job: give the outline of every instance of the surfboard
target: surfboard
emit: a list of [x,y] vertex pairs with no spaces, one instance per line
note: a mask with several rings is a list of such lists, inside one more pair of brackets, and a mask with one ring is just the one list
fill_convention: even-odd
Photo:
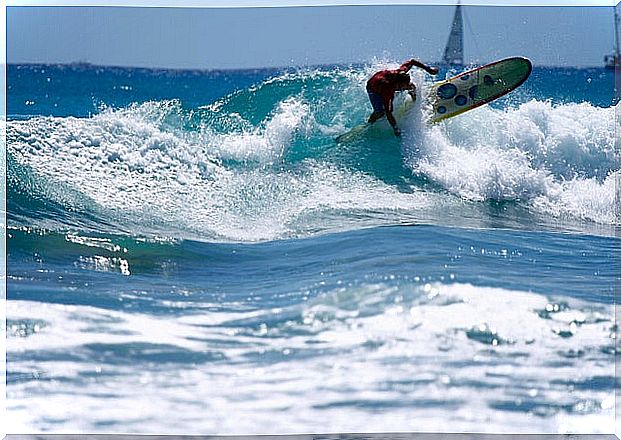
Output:
[[[394,136],[392,128],[385,117],[372,124],[368,123],[364,123],[356,126],[347,132],[336,137],[336,143],[345,143],[368,136],[373,137],[380,137],[389,135]],[[409,94],[404,94],[403,98],[397,103],[395,103],[393,114],[398,122],[404,119],[409,111],[413,107],[414,103]]]
[[432,123],[438,122],[458,115],[488,103],[511,92],[525,82],[532,71],[532,64],[528,59],[520,57],[513,57],[491,63],[460,74],[452,78],[440,82],[434,83],[428,96],[433,110]]
[[[432,84],[426,98],[432,113],[429,122],[434,123],[453,117],[493,101],[509,93],[524,83],[532,71],[532,64],[528,59],[521,57],[511,57],[488,64],[462,73],[454,77]],[[379,121],[374,124],[362,124],[336,138],[336,142],[347,142],[364,136],[374,125],[382,123]],[[413,103],[409,98],[404,100],[402,104],[395,109],[394,115],[398,121],[406,116]]]

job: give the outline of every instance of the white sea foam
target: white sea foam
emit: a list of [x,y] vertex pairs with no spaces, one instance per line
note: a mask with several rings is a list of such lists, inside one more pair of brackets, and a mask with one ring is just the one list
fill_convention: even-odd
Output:
[[205,140],[212,147],[211,151],[215,152],[217,156],[225,159],[248,160],[257,160],[263,163],[272,163],[281,159],[287,148],[291,143],[293,136],[304,120],[308,113],[308,105],[294,99],[288,99],[280,104],[272,118],[263,127],[255,128],[249,132],[234,134],[213,135]]
[[451,192],[465,199],[478,201],[491,200],[516,200],[557,215],[567,215],[607,224],[614,224],[615,177],[618,173],[619,165],[615,147],[615,132],[621,125],[615,121],[615,107],[599,108],[586,103],[557,105],[533,100],[518,107],[501,110],[486,106],[428,128],[419,124],[406,140],[406,160],[414,171],[425,174]]
[[[159,228],[165,232],[186,231],[198,237],[250,241],[297,235],[305,220],[301,216],[320,210],[413,210],[427,203],[421,195],[403,194],[390,186],[368,176],[311,160],[304,161],[295,169],[285,169],[280,163],[297,130],[304,122],[308,109],[301,100],[288,99],[278,104],[271,117],[258,126],[238,134],[219,134],[210,129],[193,132],[180,130],[178,123],[168,130],[162,127],[167,116],[178,111],[178,104],[167,102],[147,103],[116,111],[107,110],[89,119],[69,118],[37,118],[27,121],[10,123],[11,149],[16,159],[32,168],[38,174],[77,189],[101,208],[118,219],[127,219],[144,227],[136,233],[148,233]],[[225,166],[221,162],[232,159],[251,162],[233,169]],[[49,191],[47,197],[65,199],[61,191]],[[316,230],[322,226],[308,224],[308,228]]]
[[[93,432],[190,433],[246,434],[295,432],[478,431],[536,433],[606,433],[613,428],[614,371],[613,306],[560,298],[555,300],[539,294],[459,284],[390,287],[381,283],[338,289],[300,304],[268,310],[234,313],[216,312],[206,303],[203,312],[164,318],[81,306],[43,305],[37,302],[8,301],[9,323],[31,320],[41,322],[39,330],[27,336],[14,336],[10,327],[7,348],[11,360],[10,370],[32,378],[10,384],[8,398],[9,432],[68,431]],[[158,363],[119,360],[142,353],[146,356],[162,356]],[[185,362],[166,358],[170,349],[189,356]],[[223,355],[213,360],[196,360],[215,352]],[[115,348],[124,346],[134,347],[127,353],[123,350],[114,357]],[[591,386],[605,378],[611,386]],[[39,353],[30,361],[28,354]]]
[[619,170],[608,175],[602,182],[594,178],[584,179],[578,178],[560,183],[552,188],[548,194],[538,197],[533,201],[533,205],[543,212],[549,212],[557,216],[569,215],[573,217],[593,221],[604,224],[620,224],[618,215],[621,186],[619,182],[621,175]]

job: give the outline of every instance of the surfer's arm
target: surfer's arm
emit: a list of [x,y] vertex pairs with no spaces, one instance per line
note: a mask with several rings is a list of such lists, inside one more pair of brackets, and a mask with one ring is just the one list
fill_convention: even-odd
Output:
[[400,137],[400,131],[397,125],[397,123],[392,112],[393,111],[393,107],[394,91],[391,97],[387,94],[383,96],[384,111],[387,119],[393,129],[396,136]]
[[396,120],[392,112],[393,108],[392,103],[392,99],[387,103],[385,103],[385,109],[386,117],[388,121],[393,129],[394,133],[397,137],[400,137],[401,133],[400,134],[400,129],[398,128]]
[[395,119],[394,116],[390,110],[386,110],[386,117],[388,121],[392,127],[395,135],[398,137],[401,135],[400,130],[398,127]]
[[417,97],[416,96],[416,87],[411,81],[410,83],[407,90],[412,99],[412,101],[416,101]]
[[438,69],[437,68],[428,66],[414,59],[412,59],[407,61],[400,66],[398,70],[406,73],[413,67],[417,67],[422,69],[428,72],[429,73],[434,75],[438,73]]

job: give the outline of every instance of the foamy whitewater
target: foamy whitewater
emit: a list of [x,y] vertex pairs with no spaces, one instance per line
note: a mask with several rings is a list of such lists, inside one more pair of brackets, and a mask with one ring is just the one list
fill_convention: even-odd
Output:
[[397,139],[384,121],[343,143],[334,139],[364,121],[370,111],[363,85],[374,70],[394,64],[379,62],[369,66],[280,71],[185,72],[76,66],[9,66],[7,139],[8,225],[7,380],[9,432],[64,432],[241,434],[414,431],[450,432],[603,433],[614,431],[615,352],[614,287],[619,274],[616,204],[620,168],[615,135],[621,124],[613,97],[613,74],[602,69],[536,69],[524,85],[504,99],[431,126],[425,101],[431,78],[413,73],[421,97],[400,123],[404,137]]

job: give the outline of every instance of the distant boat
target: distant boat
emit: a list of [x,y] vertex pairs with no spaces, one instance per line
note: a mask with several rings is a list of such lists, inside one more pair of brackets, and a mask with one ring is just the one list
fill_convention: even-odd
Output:
[[615,36],[614,45],[614,51],[612,54],[604,56],[605,67],[609,69],[621,69],[621,56],[619,42],[619,32],[618,34],[619,17],[616,6],[614,8],[614,38]]
[[81,61],[70,62],[72,63],[67,64],[67,66],[73,69],[79,70],[82,69],[89,69],[93,67],[94,65],[88,61],[84,61],[80,60]]
[[463,19],[460,2],[458,1],[452,23],[451,29],[444,53],[443,60],[442,60],[444,64],[462,66],[464,65],[463,50]]

